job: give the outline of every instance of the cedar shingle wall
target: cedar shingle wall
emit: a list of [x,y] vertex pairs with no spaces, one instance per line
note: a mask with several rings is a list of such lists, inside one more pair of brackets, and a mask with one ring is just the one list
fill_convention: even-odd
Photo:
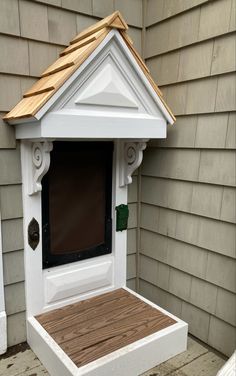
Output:
[[140,292],[144,295],[187,321],[192,334],[229,356],[235,347],[236,303],[235,234],[235,149],[236,145],[235,126],[235,0],[217,0],[213,1],[195,0],[182,1],[178,0],[146,0],[146,22],[145,53],[146,62],[153,77],[160,85],[167,103],[177,116],[176,124],[169,128],[167,140],[151,143],[145,154],[142,169],[142,203],[140,271]]
[[[15,0],[0,0],[0,48],[1,52],[0,63],[0,116],[10,110],[21,98],[23,93],[30,87],[40,74],[44,70],[57,58],[59,53],[78,32],[117,9],[121,11],[130,26],[129,33],[133,39],[137,49],[141,52],[142,4],[142,0],[41,0],[37,1]],[[25,312],[23,251],[24,247],[23,241],[22,218],[21,175],[19,146],[15,139],[13,127],[7,125],[0,119],[0,206],[2,221],[3,252],[5,295],[6,307],[8,318],[8,346],[22,342],[26,339],[25,326]],[[136,271],[135,253],[136,249],[136,221],[135,217],[136,209],[136,180],[130,190],[129,196],[131,216],[129,235],[128,278],[130,287],[134,287]]]

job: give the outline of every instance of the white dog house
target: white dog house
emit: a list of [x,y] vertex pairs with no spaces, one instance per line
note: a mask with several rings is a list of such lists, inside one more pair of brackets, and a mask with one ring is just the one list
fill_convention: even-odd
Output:
[[23,179],[25,266],[27,320],[27,341],[52,376],[119,376],[135,376],[185,350],[187,337],[187,324],[125,287],[126,283],[126,232],[128,211],[127,204],[127,185],[132,182],[132,173],[141,164],[143,151],[149,139],[166,137],[167,123],[174,123],[174,117],[163,100],[160,91],[151,78],[147,68],[135,50],[126,32],[128,27],[118,11],[79,34],[61,54],[59,59],[47,69],[19,103],[5,116],[5,120],[16,125],[16,137],[21,140],[22,171]]

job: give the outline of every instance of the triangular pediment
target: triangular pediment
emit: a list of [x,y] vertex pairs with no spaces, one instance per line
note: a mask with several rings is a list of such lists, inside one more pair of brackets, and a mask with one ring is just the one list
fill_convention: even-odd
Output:
[[108,61],[102,68],[99,73],[95,72],[81,89],[81,91],[75,101],[76,104],[81,104],[103,106],[123,107],[130,108],[138,109],[138,104],[134,94],[128,85],[124,81],[124,79],[121,74],[112,62]]
[[116,12],[79,33],[61,53],[59,58],[43,72],[40,79],[23,95],[23,99],[3,118],[12,123],[20,123],[40,120],[54,110],[72,109],[77,111],[77,115],[87,107],[91,111],[107,111],[110,117],[111,111],[122,112],[134,115],[136,113],[145,114],[163,119],[172,124],[175,118],[164,101],[160,90],[154,82],[146,65],[135,49],[132,41],[127,33],[128,27],[120,13]]
[[[117,30],[111,30],[97,47],[77,69],[73,66],[66,68],[67,60],[67,55],[62,56],[63,69],[58,63],[54,64],[45,72],[42,80],[46,80],[47,87],[42,87],[42,81],[38,81],[24,99],[35,101],[36,96],[43,96],[40,100],[44,101],[46,92],[41,94],[42,90],[49,90],[53,84],[51,80],[58,76],[61,80],[63,71],[66,75],[68,69],[73,71],[64,83],[37,113],[35,117],[39,121],[39,127],[31,126],[19,128],[18,137],[24,138],[26,133],[29,138],[39,137],[50,138],[109,139],[133,139],[166,138],[166,126],[171,120],[161,97],[154,88],[152,83],[146,75],[140,61],[134,55],[120,34]],[[78,52],[75,57],[78,58]],[[14,111],[18,111],[17,107]],[[35,94],[36,89],[38,94]]]
[[128,49],[118,33],[113,32],[110,39],[100,51],[74,80],[54,106],[52,111],[71,110],[81,113],[86,111],[93,112],[98,111],[98,117],[101,111],[109,113],[122,113],[128,116],[138,116],[142,114],[153,116],[163,117],[162,113],[158,105],[156,104],[150,91],[150,84],[145,82],[140,75],[140,68],[135,59],[127,55]]

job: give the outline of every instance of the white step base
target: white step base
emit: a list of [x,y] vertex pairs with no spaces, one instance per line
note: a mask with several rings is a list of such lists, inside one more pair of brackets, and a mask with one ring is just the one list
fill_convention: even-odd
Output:
[[180,353],[186,350],[187,346],[187,341],[188,325],[184,322],[146,299],[127,288],[124,288],[128,291],[153,307],[174,319],[177,323],[133,343],[96,360],[84,366],[78,368],[61,348],[38,322],[34,317],[29,317],[27,321],[27,329],[28,343],[50,374],[52,376],[123,376],[128,374],[130,376],[137,376],[146,371]]

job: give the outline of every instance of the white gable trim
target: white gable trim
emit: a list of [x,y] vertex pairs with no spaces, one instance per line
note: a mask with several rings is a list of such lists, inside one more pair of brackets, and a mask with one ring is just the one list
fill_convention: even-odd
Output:
[[[141,116],[144,114],[157,117],[157,121],[164,118],[161,111],[146,88],[139,76],[125,55],[123,50],[114,38],[113,38],[96,57],[92,63],[85,68],[81,74],[56,102],[50,109],[49,113],[66,109],[73,109],[77,110],[78,115],[83,114],[84,110],[91,112],[98,111],[98,117],[101,112],[122,113],[124,117]],[[119,87],[116,87],[116,94],[128,95],[136,105],[135,107],[128,107],[123,104],[111,105],[110,99],[104,92],[103,81],[106,81],[106,73],[107,69],[112,73],[111,82],[119,81]],[[89,105],[78,103],[78,98],[85,93],[88,89],[91,93],[95,88],[99,93],[99,100],[104,103]],[[47,113],[44,118],[48,115]]]
[[[123,40],[118,31],[112,30],[98,47],[90,56],[64,84],[36,115],[37,119],[30,119],[21,121],[16,128],[16,137],[20,139],[92,139],[142,139],[165,138],[167,122],[173,121],[140,67]],[[109,98],[109,89],[114,97]],[[106,74],[111,77],[106,78]],[[128,97],[128,106],[126,101]]]
[[43,117],[50,108],[61,96],[68,87],[75,81],[76,81],[83,71],[93,60],[105,47],[110,41],[114,38],[119,45],[129,61],[133,68],[141,79],[147,90],[152,97],[154,101],[157,105],[168,123],[173,124],[173,120],[169,113],[153,88],[145,75],[132,54],[118,31],[113,28],[106,37],[101,43],[86,60],[74,73],[62,86],[48,101],[38,112],[35,116],[36,119],[39,120]]

